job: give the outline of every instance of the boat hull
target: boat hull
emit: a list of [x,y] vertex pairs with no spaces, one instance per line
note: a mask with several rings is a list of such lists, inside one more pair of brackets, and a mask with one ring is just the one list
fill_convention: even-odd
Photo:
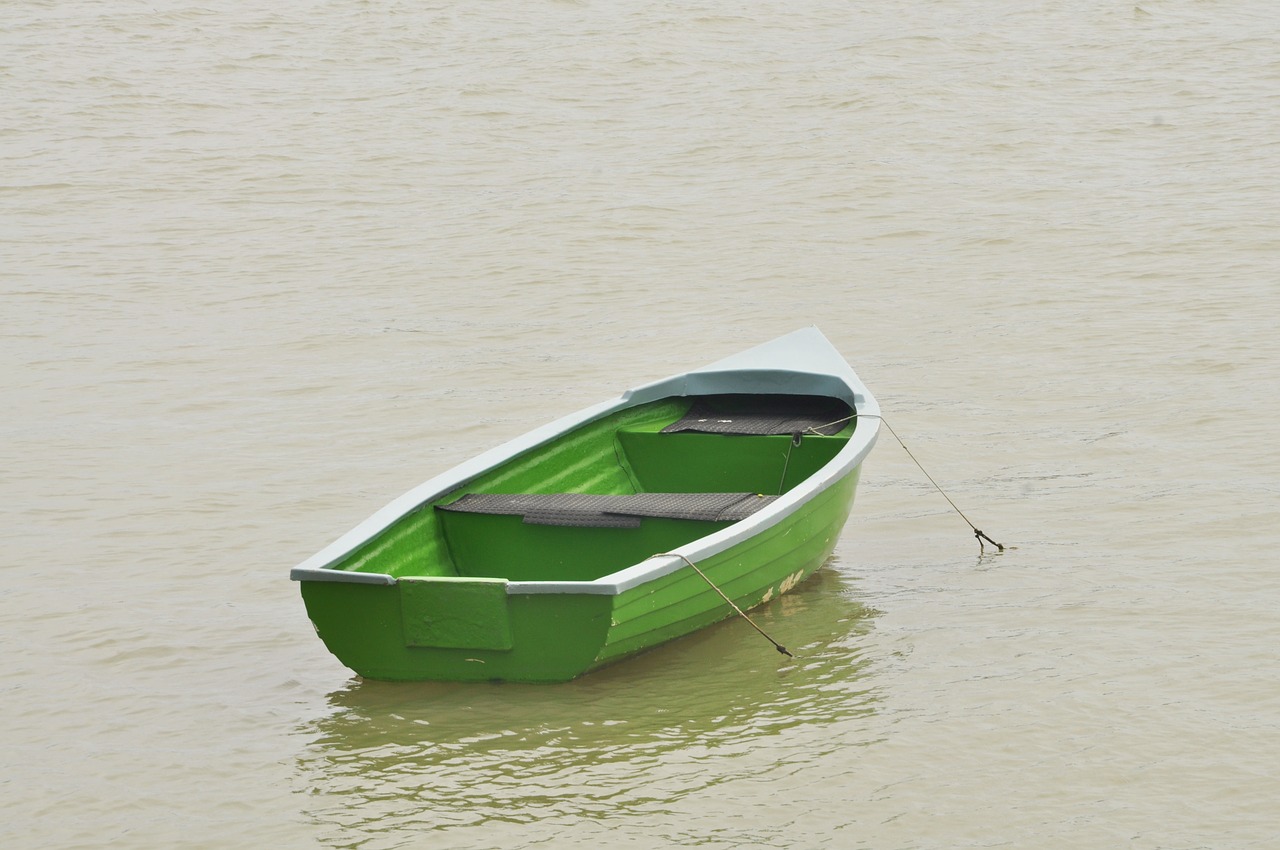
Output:
[[340,661],[363,677],[386,680],[563,682],[696,631],[782,596],[818,569],[832,553],[853,505],[862,465],[878,434],[879,406],[849,366],[817,330],[809,328],[699,369],[648,384],[529,433],[426,482],[393,502],[292,571],[319,637]]
[[446,588],[475,586],[474,578],[402,579],[391,585],[303,582],[302,593],[309,615],[326,647],[347,666],[363,677],[389,681],[558,682],[572,679],[737,615],[707,583],[709,578],[744,611],[776,600],[821,568],[832,553],[853,504],[862,467],[857,467],[786,520],[697,564],[705,579],[688,566],[615,595],[592,593],[507,593],[508,582],[493,581],[494,593],[474,595],[451,593]]

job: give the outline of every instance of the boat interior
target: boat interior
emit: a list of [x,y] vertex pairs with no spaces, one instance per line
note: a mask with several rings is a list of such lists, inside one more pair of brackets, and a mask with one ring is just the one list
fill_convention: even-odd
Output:
[[500,577],[511,581],[591,581],[697,539],[741,520],[809,477],[833,458],[854,431],[857,420],[848,404],[827,397],[784,395],[719,395],[669,398],[622,410],[562,435],[467,482],[454,491],[407,514],[331,567],[404,576]]

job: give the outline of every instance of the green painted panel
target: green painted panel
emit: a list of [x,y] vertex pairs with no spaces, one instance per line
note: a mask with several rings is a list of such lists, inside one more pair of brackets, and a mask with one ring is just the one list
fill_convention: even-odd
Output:
[[401,602],[410,580],[401,580],[397,585],[384,586],[323,582],[303,582],[302,591],[308,613],[328,649],[353,671],[367,678],[395,681],[423,680],[552,682],[572,679],[594,666],[610,624],[611,596],[552,594],[504,597],[511,637],[509,649],[496,649],[406,645]]
[[562,527],[524,523],[519,516],[448,512],[440,515],[459,574],[504,578],[510,581],[591,581],[642,561],[655,553],[668,551],[728,526],[730,522],[712,522],[663,518],[644,518],[637,528]]
[[446,576],[456,574],[447,548],[439,533],[434,510],[415,510],[355,550],[342,561],[342,569],[386,573],[394,576],[411,575]]
[[411,577],[400,579],[402,627],[406,646],[471,649],[510,650],[513,645],[507,605],[506,582],[498,579],[471,579]]
[[644,490],[652,492],[753,492],[779,495],[811,475],[834,457],[847,441],[847,436],[805,436],[797,447],[787,435],[751,436],[693,433],[665,434],[630,429],[619,431],[618,437],[632,471]]

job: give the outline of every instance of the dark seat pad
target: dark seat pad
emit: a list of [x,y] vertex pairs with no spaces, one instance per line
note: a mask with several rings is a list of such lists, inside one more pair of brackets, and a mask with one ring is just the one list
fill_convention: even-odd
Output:
[[782,395],[778,396],[709,396],[696,399],[687,413],[678,421],[664,428],[661,433],[691,432],[757,436],[786,434],[790,435],[814,433],[829,436],[836,434],[847,427],[853,411],[840,400],[819,397]]
[[552,494],[468,494],[450,504],[437,506],[439,510],[490,514],[519,515],[529,524],[589,527],[638,527],[642,517],[729,522],[746,518],[778,497],[749,493],[642,493],[631,495]]

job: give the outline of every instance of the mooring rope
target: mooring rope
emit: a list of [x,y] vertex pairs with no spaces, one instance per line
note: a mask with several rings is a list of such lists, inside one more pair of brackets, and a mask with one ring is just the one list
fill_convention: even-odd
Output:
[[[974,525],[923,466],[884,417],[879,414],[854,414],[823,425],[807,428],[806,432],[821,435],[822,429],[855,419],[859,416],[880,420],[919,469],[962,519],[969,525],[980,545],[980,553],[985,551],[983,540],[991,543],[1002,553],[1005,547],[992,539]],[[787,648],[775,640],[757,624],[729,597],[690,559],[681,553],[656,553],[649,558],[666,557],[679,558],[699,575],[731,608],[760,634],[773,645],[778,652],[788,657],[795,657]],[[786,455],[780,491],[785,481],[791,455],[791,449],[800,443],[801,432],[796,432],[792,437],[792,443]]]
[[792,658],[796,657],[788,649],[775,640],[759,626],[737,605],[689,558],[679,553],[659,553],[649,557],[675,557],[681,559],[690,567],[740,616],[767,640],[771,643],[778,652]]
[[985,551],[984,540],[993,544],[1002,553],[1005,547],[991,538],[975,526],[923,466],[888,422],[884,415],[867,413],[859,414],[854,414],[821,426],[811,427],[808,431],[819,434],[821,429],[861,417],[875,418],[881,421],[906,453],[930,482],[946,500],[960,517],[969,525],[980,545],[980,554]]

